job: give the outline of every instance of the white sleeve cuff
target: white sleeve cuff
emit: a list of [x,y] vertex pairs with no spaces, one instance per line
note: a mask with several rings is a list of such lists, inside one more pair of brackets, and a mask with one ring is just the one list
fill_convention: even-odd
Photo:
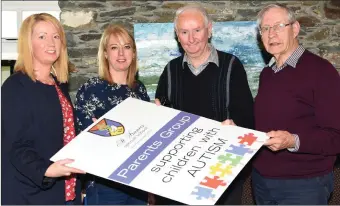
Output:
[[288,151],[293,152],[297,152],[299,150],[300,144],[299,136],[296,134],[292,134],[295,138],[295,147],[291,148],[287,148]]

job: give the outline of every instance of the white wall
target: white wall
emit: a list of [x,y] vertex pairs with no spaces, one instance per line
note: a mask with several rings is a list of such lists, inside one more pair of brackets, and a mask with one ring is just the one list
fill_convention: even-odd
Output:
[[2,1],[1,30],[1,41],[2,47],[1,45],[2,52],[0,49],[1,55],[1,60],[16,60],[17,56],[17,35],[21,25],[22,21],[31,14],[44,12],[49,13],[54,16],[58,19],[60,19],[60,9],[58,5],[58,1]]

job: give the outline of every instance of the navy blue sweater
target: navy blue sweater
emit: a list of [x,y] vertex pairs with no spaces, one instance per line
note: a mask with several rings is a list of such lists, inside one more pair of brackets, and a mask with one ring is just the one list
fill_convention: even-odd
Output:
[[[161,100],[165,100],[167,106],[171,105],[173,108],[188,112],[218,121],[223,121],[228,118],[232,120],[239,126],[253,129],[254,125],[253,108],[253,98],[248,84],[246,72],[240,60],[231,54],[218,51],[219,67],[213,63],[209,63],[205,69],[197,76],[193,75],[186,62],[183,69],[183,55],[172,60],[167,64],[170,64],[170,79],[168,76],[167,65],[161,75],[157,86],[156,97]],[[170,100],[167,96],[169,88],[171,92]],[[227,85],[228,79],[228,70],[230,73],[230,81]]]
[[[48,159],[63,147],[63,120],[61,107],[55,86],[51,85],[46,85],[39,82],[33,82],[28,76],[21,73],[16,73],[9,77],[4,83],[1,90],[1,150],[1,204],[57,204],[61,205],[65,203],[65,182],[63,178],[50,178],[49,182],[43,182],[44,174],[48,167],[53,163]],[[66,97],[70,100],[67,90],[67,84],[59,84],[59,86]],[[79,187],[79,180],[77,184]]]
[[276,73],[269,67],[264,68],[260,76],[259,90],[255,100],[255,128],[260,131],[267,132],[271,130],[285,130],[291,133],[299,135],[300,141],[300,149],[296,152],[291,152],[284,150],[277,152],[273,152],[264,147],[254,160],[254,166],[262,176],[273,178],[305,178],[318,176],[326,174],[332,171],[336,157],[336,154],[340,153],[340,77],[335,68],[327,61],[306,50],[299,60],[295,68],[288,66]]

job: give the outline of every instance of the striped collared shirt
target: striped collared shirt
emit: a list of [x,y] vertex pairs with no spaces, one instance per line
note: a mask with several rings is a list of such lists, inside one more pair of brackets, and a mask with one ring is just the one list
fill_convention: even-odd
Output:
[[188,64],[188,66],[192,73],[196,76],[200,74],[207,66],[209,63],[210,62],[214,63],[218,66],[217,67],[219,66],[219,62],[217,50],[210,44],[208,45],[211,52],[207,60],[197,68],[196,68],[190,63],[190,59],[188,58],[186,54],[185,54],[183,59],[182,66],[184,69],[184,62],[187,62]]
[[[301,45],[298,46],[298,47],[292,54],[285,62],[282,66],[278,67],[277,68],[277,64],[274,65],[276,62],[274,57],[271,59],[267,66],[271,67],[272,65],[272,70],[276,73],[280,71],[288,65],[293,66],[291,67],[296,68],[296,65],[298,61],[302,55],[305,50],[305,48]],[[295,147],[293,148],[289,148],[287,149],[291,152],[297,152],[300,146],[300,140],[298,135],[296,134],[291,134],[294,136],[295,140]]]
[[293,66],[291,67],[295,68],[298,61],[302,55],[305,50],[305,48],[301,45],[298,46],[298,47],[292,54],[285,62],[282,66],[278,67],[277,68],[277,64],[274,65],[276,62],[275,58],[273,57],[268,64],[269,67],[273,67],[272,68],[275,74],[276,73],[280,71],[288,65]]

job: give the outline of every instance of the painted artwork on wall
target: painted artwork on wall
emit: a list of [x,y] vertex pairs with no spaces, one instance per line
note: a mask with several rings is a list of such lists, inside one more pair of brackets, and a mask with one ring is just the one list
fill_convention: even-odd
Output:
[[[173,23],[143,23],[134,25],[134,36],[136,41],[139,73],[140,79],[146,86],[150,97],[153,101],[155,94],[159,77],[167,63],[171,60],[181,55],[175,36]],[[257,93],[259,75],[265,64],[264,57],[262,56],[257,37],[256,22],[250,21],[236,21],[232,22],[217,22],[213,23],[212,43],[216,49],[236,55],[240,59],[244,66],[247,73],[249,83],[253,96],[255,97]]]

